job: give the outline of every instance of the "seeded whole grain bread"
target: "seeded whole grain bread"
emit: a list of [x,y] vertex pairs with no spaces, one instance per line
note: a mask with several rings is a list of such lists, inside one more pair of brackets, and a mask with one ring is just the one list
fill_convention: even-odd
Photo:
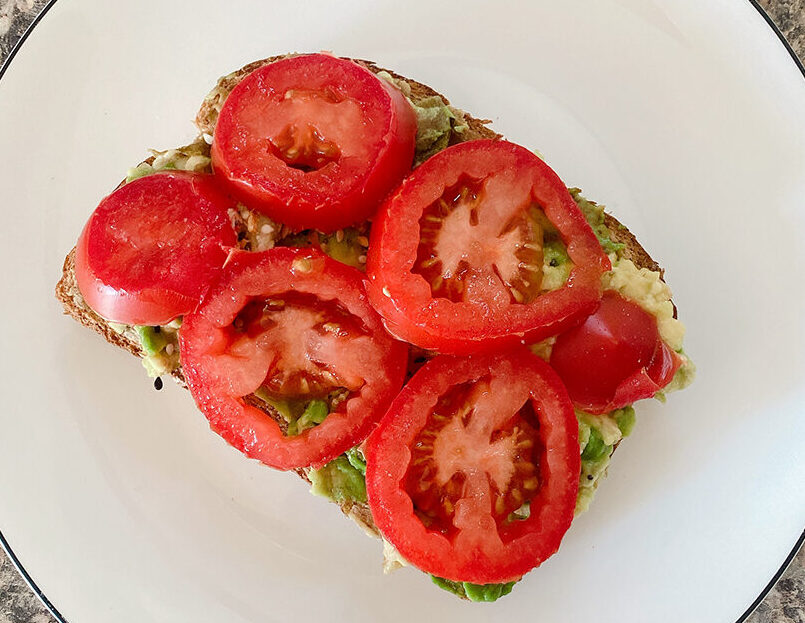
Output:
[[[139,340],[134,336],[120,333],[87,305],[77,287],[75,272],[75,247],[64,260],[62,276],[56,287],[56,298],[62,303],[65,313],[102,336],[108,342],[123,349],[140,358],[143,354]],[[251,63],[236,71],[221,78],[202,104],[195,121],[201,136],[209,139],[213,134],[218,114],[227,96],[243,77],[258,68],[289,55],[280,55]],[[663,272],[659,266],[639,243],[631,232],[610,214],[604,212],[604,223],[609,230],[612,241],[623,245],[621,256],[630,260],[638,267]],[[465,112],[463,116],[468,127],[461,133],[451,132],[450,144],[483,138],[492,139],[502,137],[487,126],[489,121],[473,117]],[[415,104],[431,96],[439,96],[446,105],[450,104],[447,98],[425,85],[382,68],[369,61],[355,60],[375,73],[385,71],[395,79],[407,83],[410,88],[410,98]],[[339,503],[342,512],[361,526],[367,533],[379,537],[379,532],[375,526],[368,505],[349,501]],[[284,429],[288,427],[284,419],[263,401],[253,396],[244,398],[247,402],[262,409]],[[180,366],[171,373],[176,382],[186,387]],[[309,482],[305,471],[300,469],[296,471],[302,479]],[[150,165],[154,160],[153,156],[143,162]]]

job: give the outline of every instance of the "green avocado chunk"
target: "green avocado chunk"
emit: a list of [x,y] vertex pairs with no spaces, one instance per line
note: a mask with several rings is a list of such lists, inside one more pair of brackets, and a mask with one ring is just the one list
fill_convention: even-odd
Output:
[[287,434],[290,436],[298,434],[323,422],[329,413],[328,404],[323,400],[311,400],[307,405],[299,418],[293,421],[289,422]]
[[366,461],[361,451],[360,451],[357,446],[347,451],[345,455],[350,464],[364,475],[366,472]]
[[581,460],[593,462],[600,459],[612,450],[611,446],[605,444],[599,431],[595,427],[590,427],[590,432],[589,439],[581,455]]
[[616,423],[621,432],[624,437],[630,435],[635,425],[636,418],[634,408],[631,406],[627,406],[613,412],[611,415],[615,418]]
[[331,500],[337,503],[342,503],[347,501],[365,503],[367,499],[364,475],[360,470],[353,466],[345,455],[341,455],[318,469],[309,469],[308,476],[311,482],[311,493]]
[[554,239],[545,242],[543,247],[544,259],[545,263],[552,267],[558,267],[570,263],[570,259],[565,246],[561,240],[562,239]]
[[279,399],[272,396],[261,387],[254,393],[257,397],[273,407],[282,418],[288,423],[287,436],[295,436],[323,422],[329,414],[328,404],[325,400],[315,399],[308,401],[292,399]]
[[431,574],[432,582],[441,588],[458,596],[474,602],[493,602],[502,597],[509,594],[512,590],[517,581],[497,584],[475,584],[468,582],[454,582]]
[[452,123],[456,116],[444,103],[440,96],[435,95],[423,99],[413,105],[417,118],[416,157],[418,163],[448,146],[451,132],[453,128]]
[[168,342],[167,338],[159,326],[136,326],[136,330],[139,337],[141,346],[143,350],[148,356],[152,356],[158,354],[164,349]]
[[322,250],[335,260],[353,267],[365,270],[366,247],[362,246],[359,241],[364,235],[353,228],[344,228],[341,237],[335,234],[323,236],[324,240]]

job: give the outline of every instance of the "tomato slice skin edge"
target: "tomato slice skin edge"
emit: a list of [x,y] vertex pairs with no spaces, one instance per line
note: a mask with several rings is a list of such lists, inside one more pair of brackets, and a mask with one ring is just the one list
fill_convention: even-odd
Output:
[[[198,407],[208,419],[213,430],[246,455],[276,469],[287,470],[310,466],[320,466],[361,442],[375,426],[403,382],[407,360],[407,346],[386,335],[379,318],[369,304],[362,286],[360,271],[340,263],[313,249],[277,248],[262,252],[234,252],[221,275],[195,312],[186,316],[179,334],[180,351],[185,379]],[[380,356],[375,369],[365,370],[364,385],[346,401],[345,412],[331,412],[322,423],[295,436],[286,436],[272,418],[230,390],[227,368],[218,369],[217,357],[227,338],[219,338],[250,298],[284,294],[289,291],[310,293],[325,300],[334,300],[361,321]]]
[[[429,361],[404,387],[366,443],[365,452],[367,463],[366,481],[369,503],[376,525],[407,561],[426,572],[455,581],[467,581],[480,584],[504,582],[517,579],[555,553],[572,520],[577,495],[580,464],[577,421],[567,393],[550,367],[523,348],[496,355],[475,355],[465,358],[441,356]],[[512,374],[525,371],[534,385],[530,398],[540,421],[540,434],[548,450],[541,455],[540,468],[541,489],[532,500],[531,516],[526,520],[515,522],[506,529],[504,554],[490,557],[482,551],[456,551],[447,536],[427,530],[415,513],[412,500],[404,485],[406,471],[411,459],[409,445],[421,429],[427,415],[423,410],[433,406],[437,397],[453,384],[480,377],[498,367]]]

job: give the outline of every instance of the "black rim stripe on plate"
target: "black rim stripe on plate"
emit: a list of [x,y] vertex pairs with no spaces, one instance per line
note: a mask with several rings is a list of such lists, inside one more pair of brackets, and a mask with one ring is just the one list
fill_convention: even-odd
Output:
[[[16,555],[1,530],[0,532],[0,544],[19,573],[56,620],[60,623],[69,623],[44,594],[30,575],[25,569]],[[739,618],[735,623],[743,623],[760,604],[771,590],[793,560],[805,541],[805,529],[780,567],[763,590],[745,612]],[[781,32],[757,0],[748,0],[772,30],[785,48],[805,80],[805,67]],[[26,30],[14,46],[0,68],[0,80],[4,75],[11,62],[33,30],[39,23],[57,0],[50,0]]]

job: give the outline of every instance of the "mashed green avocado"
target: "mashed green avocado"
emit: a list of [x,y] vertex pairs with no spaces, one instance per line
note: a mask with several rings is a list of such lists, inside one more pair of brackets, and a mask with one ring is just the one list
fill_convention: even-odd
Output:
[[365,471],[365,461],[363,470],[356,467],[347,455],[342,455],[317,469],[310,469],[307,474],[311,482],[311,493],[328,499],[337,503],[350,502],[365,503],[367,499],[364,475]]
[[295,436],[322,423],[330,413],[335,402],[339,401],[343,393],[337,390],[328,395],[326,399],[315,399],[309,400],[301,399],[281,399],[273,396],[262,387],[254,392],[256,396],[269,405],[287,422],[286,436]]
[[296,435],[323,422],[329,413],[329,408],[327,403],[322,400],[311,400],[307,405],[298,419],[289,423],[287,434],[290,436]]
[[361,451],[357,446],[347,451],[345,455],[350,464],[363,475],[365,476],[366,470],[366,461]]
[[462,132],[466,129],[466,125],[454,125],[457,119],[456,114],[445,104],[440,96],[436,95],[420,100],[417,104],[412,103],[417,116],[417,129],[415,161],[420,163],[448,146],[452,131]]
[[571,272],[573,265],[567,253],[565,245],[558,237],[554,239],[546,239],[543,246],[543,275],[541,289],[547,291],[557,289],[564,285],[567,281]]
[[436,95],[422,98],[415,102],[411,97],[411,87],[406,81],[397,79],[384,70],[375,75],[398,88],[406,97],[416,113],[417,119],[417,131],[415,157],[415,165],[421,164],[425,160],[448,146],[452,133],[461,134],[469,128],[460,110],[446,105],[440,96]]
[[366,256],[369,242],[367,234],[355,227],[347,227],[330,234],[326,234],[311,229],[287,235],[277,241],[277,246],[284,247],[316,247],[334,259],[343,263],[365,271],[366,263]]
[[493,602],[502,597],[509,594],[512,590],[517,581],[498,584],[484,584],[480,585],[467,582],[454,582],[431,574],[432,582],[441,588],[458,596],[476,602]]
[[581,190],[577,188],[569,188],[569,191],[574,200],[581,210],[606,253],[618,253],[624,248],[624,244],[615,242],[611,238],[611,234],[609,229],[604,222],[604,211],[603,207],[592,201],[585,199],[581,194]]
[[166,346],[168,341],[165,334],[159,326],[137,326],[136,330],[139,336],[142,349],[148,356],[152,356],[161,352]]
[[[150,377],[154,378],[171,373],[179,367],[180,363],[179,359],[178,330],[181,325],[181,317],[164,326],[136,326],[132,328],[139,341],[142,352],[142,363]],[[129,328],[124,324],[120,332],[124,332]]]
[[184,148],[162,151],[152,150],[153,163],[142,163],[136,167],[129,169],[126,178],[126,183],[161,170],[178,170],[207,172],[211,170],[211,160],[209,156],[209,147],[204,140],[199,139]]
[[628,406],[605,415],[593,415],[580,411],[576,412],[579,428],[579,441],[581,457],[581,469],[575,514],[578,515],[587,510],[601,479],[606,473],[615,445],[632,432],[635,422],[634,408]]
[[611,417],[614,417],[616,424],[621,432],[623,438],[630,435],[633,430],[636,422],[635,412],[633,406],[628,406],[617,410],[610,414]]

